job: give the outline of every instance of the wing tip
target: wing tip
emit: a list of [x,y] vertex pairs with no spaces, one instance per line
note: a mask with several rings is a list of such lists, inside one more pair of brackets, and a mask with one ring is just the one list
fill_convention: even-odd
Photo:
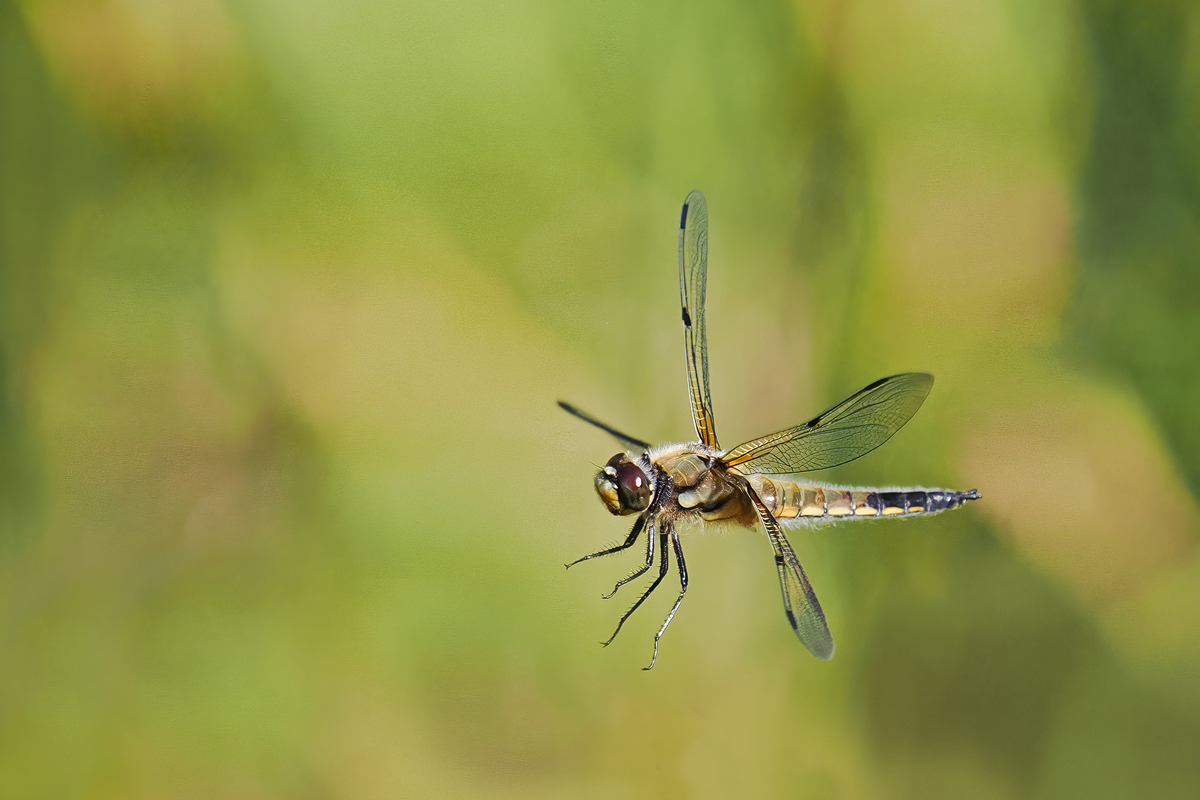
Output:
[[[836,650],[836,645],[827,628],[823,632],[825,636],[821,636],[818,641],[810,642],[801,637],[801,641],[807,650],[815,657],[823,661],[827,661],[832,659]],[[798,628],[796,633],[800,634]]]
[[[826,626],[822,631],[823,635],[817,637],[816,641],[811,641],[811,628],[808,628],[809,632],[808,636],[801,630],[807,627],[800,625],[794,613],[790,607],[785,606],[785,613],[792,628],[801,643],[810,654],[819,659],[825,661],[832,660],[836,650],[836,645]],[[777,563],[781,563],[782,559],[777,556]],[[821,618],[824,623],[823,613]]]
[[836,650],[836,644],[826,630],[827,638],[823,641],[810,643],[801,639],[802,643],[811,654],[818,659],[824,661],[828,661],[832,659]]
[[698,203],[706,208],[706,202],[702,193],[698,190],[692,190],[685,199],[685,202],[682,208],[680,223],[680,229],[684,231],[686,223],[690,208]]

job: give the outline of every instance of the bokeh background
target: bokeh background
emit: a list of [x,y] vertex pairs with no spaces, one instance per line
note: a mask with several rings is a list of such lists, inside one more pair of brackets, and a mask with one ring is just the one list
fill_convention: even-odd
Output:
[[[282,2],[278,0],[28,0],[0,5],[0,790],[2,798],[1067,798],[1200,797],[1200,9],[1184,0],[910,0],[875,2]],[[685,536],[692,586],[649,674],[650,640],[675,595],[673,577],[606,650],[598,647],[637,591],[599,598],[640,556],[561,566],[626,534],[595,498],[590,479],[615,443],[554,407],[560,397],[650,441],[689,439],[674,253],[680,202],[698,187],[711,211],[709,327],[714,405],[725,446],[801,421],[883,374],[928,369],[938,380],[921,413],[884,448],[821,479],[982,489],[983,501],[921,521],[863,522],[793,534],[840,646],[833,662],[812,660],[785,624],[768,542],[750,530]]]

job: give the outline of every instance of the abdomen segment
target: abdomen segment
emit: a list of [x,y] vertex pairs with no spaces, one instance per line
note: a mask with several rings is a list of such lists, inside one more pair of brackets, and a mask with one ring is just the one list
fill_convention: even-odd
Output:
[[977,490],[959,491],[936,489],[885,490],[881,489],[825,487],[800,484],[787,480],[750,474],[746,479],[776,518],[824,518],[902,516],[935,513],[957,507],[981,496]]

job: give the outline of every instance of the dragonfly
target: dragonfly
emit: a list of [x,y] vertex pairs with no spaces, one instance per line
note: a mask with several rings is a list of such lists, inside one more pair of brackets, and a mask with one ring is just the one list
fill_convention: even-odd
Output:
[[568,403],[559,401],[560,408],[613,436],[625,450],[611,457],[595,476],[594,487],[606,508],[616,516],[638,515],[624,542],[579,558],[565,566],[626,551],[645,535],[645,561],[602,597],[611,599],[621,587],[650,572],[657,553],[658,571],[650,585],[621,618],[604,646],[610,645],[627,620],[665,580],[673,553],[681,591],[655,636],[649,670],[657,661],[659,642],[679,608],[689,586],[679,528],[728,524],[763,530],[772,546],[787,620],[804,647],[816,658],[827,660],[834,656],[835,644],[817,596],[783,528],[854,519],[922,516],[957,508],[981,497],[980,491],[917,488],[871,488],[832,486],[800,479],[801,474],[839,466],[871,452],[891,438],[917,412],[933,386],[932,374],[906,372],[877,380],[808,422],[723,450],[718,443],[710,392],[704,307],[707,271],[708,213],[704,195],[693,190],[683,204],[678,239],[678,261],[687,382],[697,442],[652,444],[624,433]]

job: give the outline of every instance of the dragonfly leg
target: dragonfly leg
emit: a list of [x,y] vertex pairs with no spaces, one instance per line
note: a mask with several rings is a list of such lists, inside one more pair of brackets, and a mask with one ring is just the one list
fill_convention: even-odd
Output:
[[[676,557],[681,586],[680,593],[674,605],[654,638],[654,650],[651,662],[644,670],[650,670],[654,665],[657,658],[659,640],[672,620],[686,592],[688,584],[688,577],[686,567],[678,534],[673,529],[670,533],[670,541]],[[664,546],[664,558],[665,556],[665,544]]]
[[587,560],[616,553],[625,550],[633,545],[646,524],[646,514],[639,516],[626,540],[622,544],[587,555],[565,565],[567,569],[574,565]]
[[642,595],[621,618],[615,631],[602,645],[607,646],[614,640],[624,623],[629,617],[659,585],[665,576],[668,568],[667,551],[667,533],[659,534],[660,564],[660,569],[657,577]]
[[647,572],[653,563],[654,553],[654,545],[655,539],[653,527],[652,525],[647,536],[646,559],[644,565],[639,569],[637,569],[625,578],[616,583],[613,590],[608,594],[602,596],[603,599],[609,599],[614,596],[618,589],[622,586],[634,580]]

